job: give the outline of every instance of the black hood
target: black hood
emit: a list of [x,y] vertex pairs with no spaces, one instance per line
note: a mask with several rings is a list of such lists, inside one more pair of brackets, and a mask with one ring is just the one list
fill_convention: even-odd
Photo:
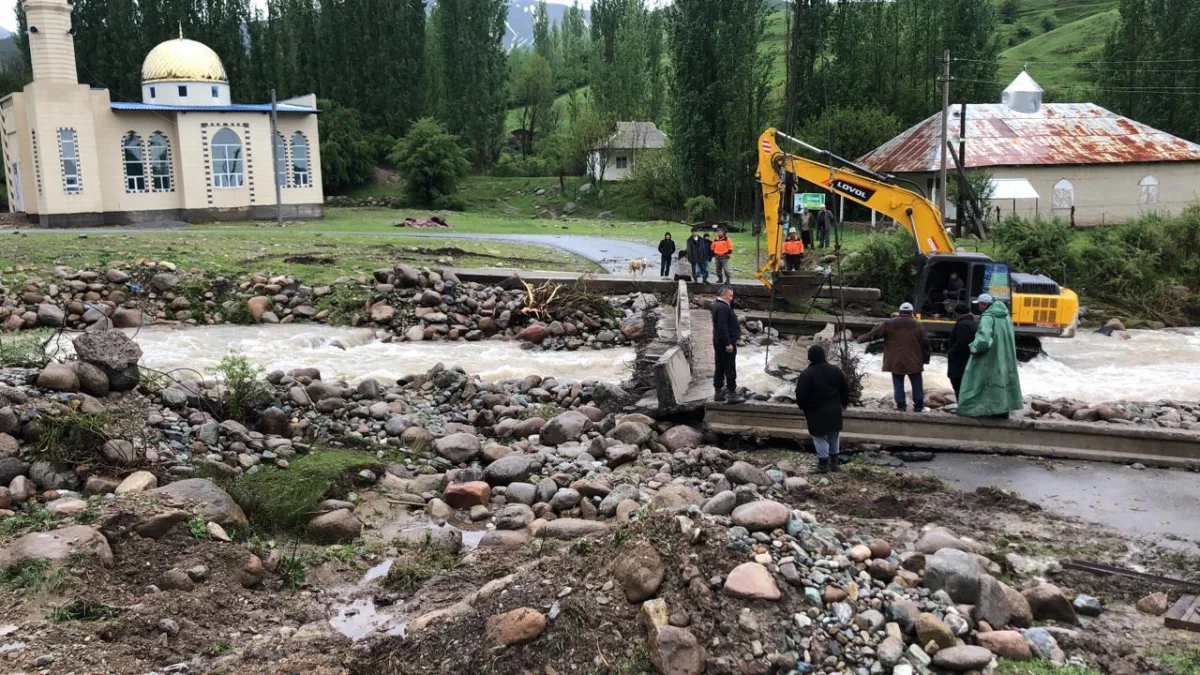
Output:
[[811,345],[808,350],[808,359],[810,363],[814,365],[817,364],[825,363],[827,360],[826,354],[824,348],[820,345]]

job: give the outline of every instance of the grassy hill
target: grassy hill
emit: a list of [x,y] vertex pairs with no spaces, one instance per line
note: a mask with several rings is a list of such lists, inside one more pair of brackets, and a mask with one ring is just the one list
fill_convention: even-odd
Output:
[[[1001,65],[998,77],[1003,81],[1011,80],[1027,62],[1029,71],[1049,93],[1052,100],[1065,100],[1087,96],[1087,88],[1092,82],[1092,75],[1088,65],[1098,59],[1105,39],[1118,20],[1117,0],[1019,0],[1018,9],[1011,23],[999,22],[996,27],[1002,43]],[[773,82],[782,86],[786,81],[786,44],[788,27],[784,11],[776,11],[768,19],[766,35],[760,45],[760,51],[771,58]]]

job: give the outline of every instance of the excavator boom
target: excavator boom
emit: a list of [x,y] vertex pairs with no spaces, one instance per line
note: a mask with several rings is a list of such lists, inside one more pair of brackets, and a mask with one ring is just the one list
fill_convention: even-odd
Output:
[[[781,221],[782,215],[791,205],[782,203],[790,174],[890,217],[907,229],[916,242],[918,251],[925,255],[954,252],[954,247],[945,230],[941,216],[934,204],[915,191],[891,183],[888,178],[770,128],[761,135],[759,146],[758,178],[762,189],[768,259],[756,276],[770,287],[772,274],[779,269],[784,235]],[[849,168],[839,168],[797,155],[782,152],[778,143],[779,137],[790,141],[810,151],[846,164]]]

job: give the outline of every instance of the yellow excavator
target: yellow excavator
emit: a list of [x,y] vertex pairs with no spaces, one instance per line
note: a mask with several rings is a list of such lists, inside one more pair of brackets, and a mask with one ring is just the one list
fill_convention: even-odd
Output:
[[[781,270],[785,215],[793,209],[793,201],[801,180],[867,207],[894,220],[914,238],[919,270],[913,303],[918,317],[938,349],[953,327],[955,319],[945,310],[945,294],[952,272],[962,279],[973,311],[979,312],[973,300],[985,292],[1010,306],[1021,358],[1029,360],[1041,352],[1040,339],[1046,337],[1074,337],[1079,305],[1077,294],[1043,275],[1012,273],[1007,264],[996,262],[982,253],[957,251],[945,227],[940,212],[914,185],[912,189],[898,185],[901,179],[876,172],[771,128],[759,137],[757,179],[762,187],[767,260],[755,276],[779,297],[796,305],[810,298],[794,297],[803,286],[791,282],[789,273]],[[780,150],[779,141],[786,140],[825,160],[825,163]]]

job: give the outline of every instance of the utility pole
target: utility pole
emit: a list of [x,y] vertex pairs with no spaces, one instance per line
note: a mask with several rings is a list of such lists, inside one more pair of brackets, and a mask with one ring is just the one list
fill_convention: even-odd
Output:
[[943,71],[941,79],[942,85],[940,164],[938,191],[938,207],[945,224],[947,208],[947,180],[948,146],[949,141],[948,124],[950,101],[950,52],[947,48],[944,53],[943,64]]
[[281,181],[284,177],[280,171],[280,161],[284,159],[279,156],[280,149],[278,140],[276,91],[272,87],[271,92],[270,127],[271,131],[271,142],[273,165],[272,169],[275,188],[276,218],[278,227],[283,227],[283,219],[281,199]]

